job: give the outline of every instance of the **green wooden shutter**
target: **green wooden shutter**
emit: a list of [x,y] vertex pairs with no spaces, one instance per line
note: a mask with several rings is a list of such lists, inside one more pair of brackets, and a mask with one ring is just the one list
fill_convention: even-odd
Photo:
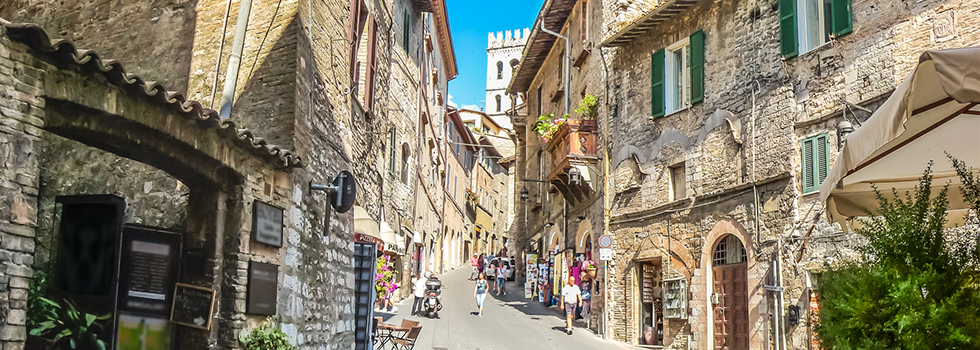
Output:
[[395,174],[396,168],[396,158],[397,160],[396,153],[396,129],[392,128],[390,132],[390,138],[389,142],[390,146],[389,163],[389,173]]
[[403,21],[403,47],[406,51],[406,53],[409,53],[410,27],[411,29],[411,14],[407,11],[405,11]]
[[816,179],[815,186],[819,188],[821,184],[827,176],[829,172],[829,149],[828,136],[826,133],[817,136],[815,140],[816,144],[815,151]]
[[704,80],[705,76],[704,67],[705,55],[704,34],[703,30],[699,30],[690,36],[690,55],[691,59],[690,70],[691,102],[692,104],[703,101],[705,93],[704,88]]
[[785,59],[797,56],[799,43],[798,38],[796,0],[779,0],[780,22],[781,53]]
[[803,193],[807,193],[812,192],[815,188],[816,179],[814,175],[814,138],[807,138],[802,141],[801,150],[801,159],[802,163],[801,165]]
[[833,32],[836,38],[838,38],[852,32],[852,0],[832,0],[833,15]]
[[659,50],[652,55],[651,64],[651,100],[652,114],[653,118],[665,116],[665,97],[664,93],[665,85],[664,80],[665,82],[665,50]]

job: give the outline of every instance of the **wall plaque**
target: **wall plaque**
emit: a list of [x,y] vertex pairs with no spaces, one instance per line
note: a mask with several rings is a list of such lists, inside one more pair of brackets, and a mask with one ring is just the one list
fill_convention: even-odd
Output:
[[175,288],[174,297],[174,301],[171,316],[171,322],[182,325],[206,330],[210,329],[213,308],[215,296],[215,290],[181,283],[177,283]]
[[246,312],[250,314],[267,315],[275,315],[278,295],[278,265],[253,261],[250,261],[247,291],[247,308]]
[[277,247],[282,247],[283,233],[283,225],[284,209],[256,200],[253,206],[253,227],[252,225],[253,236],[256,241]]

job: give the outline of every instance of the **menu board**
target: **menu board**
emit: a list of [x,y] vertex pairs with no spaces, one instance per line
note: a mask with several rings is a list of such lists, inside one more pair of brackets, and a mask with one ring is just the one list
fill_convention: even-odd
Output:
[[211,324],[213,306],[215,297],[215,290],[181,283],[177,283],[175,289],[173,307],[171,317],[171,322],[186,326],[208,330]]
[[253,227],[252,225],[253,236],[256,241],[278,247],[282,247],[283,243],[283,225],[284,209],[256,200],[253,207]]
[[164,318],[170,311],[171,301],[170,293],[176,281],[180,251],[180,235],[147,227],[125,226],[123,232],[118,305],[119,309],[144,315],[156,315]]
[[250,314],[269,315],[275,315],[278,295],[278,265],[253,261],[250,261],[249,270],[249,275],[247,291],[247,308],[246,312]]

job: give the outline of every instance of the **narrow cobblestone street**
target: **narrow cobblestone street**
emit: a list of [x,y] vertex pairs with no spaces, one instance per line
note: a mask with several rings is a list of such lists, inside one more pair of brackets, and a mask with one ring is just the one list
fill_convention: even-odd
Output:
[[554,349],[570,350],[581,349],[625,349],[619,343],[600,339],[585,328],[581,320],[577,321],[573,335],[564,334],[564,321],[554,308],[550,309],[537,302],[529,302],[513,282],[508,282],[506,296],[487,295],[483,318],[477,317],[477,309],[473,296],[473,283],[467,279],[469,268],[460,268],[438,277],[444,282],[443,295],[444,308],[439,319],[411,316],[412,298],[405,299],[399,306],[396,313],[375,313],[384,317],[385,323],[398,324],[405,318],[418,321],[423,328],[415,349],[452,350],[487,350]]

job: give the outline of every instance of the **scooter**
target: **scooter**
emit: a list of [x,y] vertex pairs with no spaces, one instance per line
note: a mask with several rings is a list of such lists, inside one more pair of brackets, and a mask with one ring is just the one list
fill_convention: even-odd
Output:
[[433,318],[438,318],[438,312],[442,309],[441,298],[441,289],[442,285],[441,281],[434,277],[430,277],[425,283],[426,287],[424,306],[423,307],[426,317]]

